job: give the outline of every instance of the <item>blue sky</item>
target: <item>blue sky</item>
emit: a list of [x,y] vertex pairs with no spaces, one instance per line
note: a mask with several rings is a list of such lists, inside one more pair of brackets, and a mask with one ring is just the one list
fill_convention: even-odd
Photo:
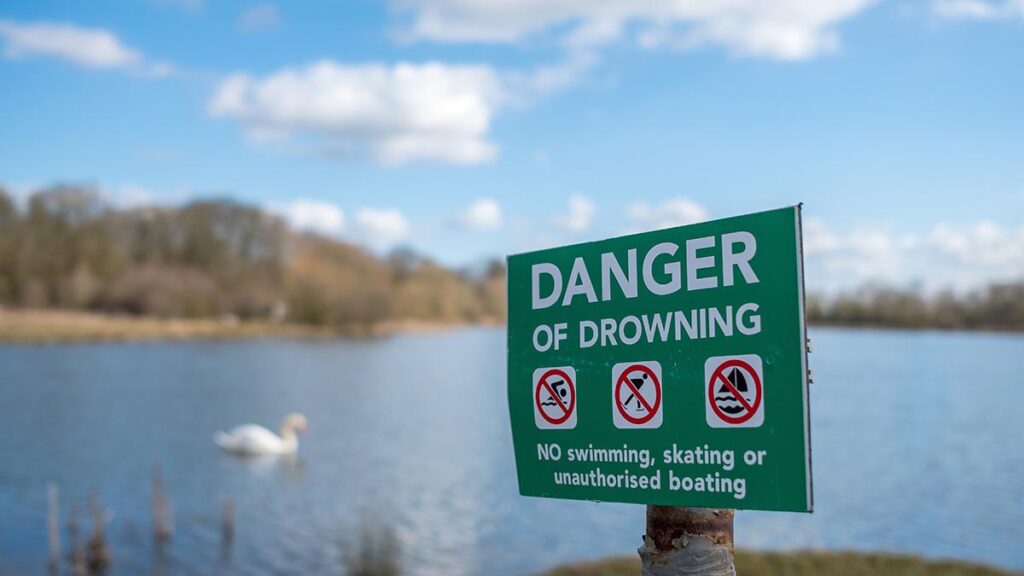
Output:
[[513,4],[475,0],[418,0],[285,3],[154,0],[133,2],[0,2],[0,183],[19,196],[51,182],[94,183],[115,203],[178,203],[198,196],[227,195],[264,206],[302,225],[381,250],[405,243],[454,266],[522,250],[805,202],[809,284],[819,290],[839,290],[870,281],[969,288],[989,281],[1024,278],[1024,4],[1021,0],[905,2],[846,0],[751,2],[525,0]]

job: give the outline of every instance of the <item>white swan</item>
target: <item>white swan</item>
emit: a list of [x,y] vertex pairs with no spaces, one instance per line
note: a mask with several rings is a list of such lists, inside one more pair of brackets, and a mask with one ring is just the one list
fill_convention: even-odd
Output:
[[296,452],[298,447],[297,433],[304,433],[307,429],[307,420],[302,414],[292,413],[285,417],[281,426],[281,436],[277,435],[263,426],[249,424],[236,427],[227,432],[219,431],[214,435],[214,442],[222,449],[227,452],[239,455],[259,455],[292,454]]

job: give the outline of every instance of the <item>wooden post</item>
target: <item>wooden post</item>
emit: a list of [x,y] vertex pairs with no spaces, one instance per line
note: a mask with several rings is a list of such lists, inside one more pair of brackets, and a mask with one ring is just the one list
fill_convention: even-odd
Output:
[[691,508],[651,505],[647,507],[646,533],[643,546],[638,550],[642,563],[642,576],[735,576],[733,537],[734,510]]
[[47,486],[48,498],[48,525],[49,549],[48,566],[51,571],[55,571],[59,570],[61,559],[61,551],[59,529],[59,490],[56,484],[50,482]]
[[105,539],[107,516],[99,503],[97,494],[94,492],[90,497],[90,508],[92,516],[92,532],[87,546],[86,563],[90,572],[95,573],[102,573],[111,564],[111,555]]
[[222,512],[221,535],[221,559],[222,563],[230,562],[235,532],[236,516],[236,505],[234,499],[228,499],[224,504]]
[[85,552],[80,539],[79,509],[77,504],[72,504],[67,528],[69,540],[69,544],[71,549],[70,556],[71,569],[74,576],[85,576],[87,572],[86,565]]
[[225,504],[223,509],[222,524],[222,544],[226,547],[230,546],[235,532],[235,519],[236,513],[234,500],[228,500]]
[[173,532],[171,504],[164,490],[161,474],[159,468],[155,468],[152,475],[151,485],[152,487],[151,502],[151,506],[153,521],[153,537],[155,542],[159,545],[169,540]]

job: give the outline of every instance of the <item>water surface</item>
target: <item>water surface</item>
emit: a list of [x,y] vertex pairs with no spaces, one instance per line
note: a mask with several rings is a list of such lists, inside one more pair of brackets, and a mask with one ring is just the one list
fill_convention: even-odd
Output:
[[[410,574],[526,574],[563,562],[631,552],[640,542],[645,515],[641,506],[533,499],[518,497],[505,395],[505,342],[503,329],[466,329],[438,335],[407,335],[372,341],[267,341],[228,343],[159,343],[0,347],[0,572],[41,573],[46,559],[46,483],[59,483],[66,517],[71,502],[82,506],[93,489],[112,516],[109,531],[115,574],[162,573],[232,574],[342,573],[344,547],[370,518],[392,525]],[[738,513],[735,535],[739,546],[774,549],[808,548],[880,550],[967,559],[1024,570],[1024,417],[1024,337],[1018,335],[813,329],[812,427],[816,513]],[[213,431],[249,421],[274,426],[290,410],[305,413],[312,425],[296,459],[242,461],[219,453],[210,440]],[[149,536],[149,475],[159,465],[175,510],[175,534],[169,548],[155,551]],[[237,503],[237,531],[232,548],[221,547],[220,510],[229,498]]]

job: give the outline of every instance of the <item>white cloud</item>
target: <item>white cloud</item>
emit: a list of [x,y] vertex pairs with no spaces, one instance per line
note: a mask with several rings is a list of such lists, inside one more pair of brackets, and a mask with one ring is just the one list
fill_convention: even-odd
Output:
[[291,227],[297,230],[314,232],[330,236],[337,236],[344,228],[345,221],[343,211],[335,205],[327,202],[309,199],[297,199],[284,204],[271,204],[267,207],[271,212],[279,215],[284,218]]
[[313,137],[323,148],[335,153],[352,154],[368,153],[381,164],[392,165],[421,161],[457,164],[477,164],[489,161],[497,155],[497,147],[486,138],[490,122],[503,97],[500,79],[490,67],[440,64],[350,65],[325,60],[302,68],[286,69],[262,78],[255,78],[245,74],[235,74],[222,81],[209,105],[211,115],[239,120],[251,134],[273,134],[280,137],[299,136]]
[[116,36],[102,29],[86,28],[68,24],[42,23],[29,24],[0,20],[0,34],[6,41],[4,56],[11,59],[16,59],[34,56],[45,56],[65,59],[85,66],[103,68],[114,68],[131,66],[141,61],[142,57],[140,53],[124,45]]
[[680,197],[667,200],[656,207],[642,202],[633,204],[628,211],[628,217],[633,224],[644,230],[658,229],[697,223],[708,219],[708,212],[703,206],[689,199]]
[[0,182],[0,191],[6,192],[19,209],[25,209],[32,194],[44,186],[36,183],[18,182]]
[[414,38],[452,42],[514,42],[549,30],[564,33],[563,42],[575,48],[605,44],[621,37],[629,30],[636,30],[636,40],[645,46],[689,49],[709,44],[724,46],[737,55],[790,59],[808,58],[833,49],[838,45],[837,25],[866,10],[875,0],[779,0],[771,2],[760,0],[664,0],[656,2],[639,2],[635,0],[521,0],[514,2],[495,2],[491,0],[395,0],[395,4],[413,15],[409,33]]
[[574,50],[559,62],[539,67],[531,71],[506,73],[504,77],[505,85],[505,96],[510,99],[521,101],[528,100],[567,89],[581,80],[591,70],[598,64],[598,58],[592,52]]
[[356,215],[356,222],[361,233],[359,240],[376,247],[385,247],[403,241],[409,236],[410,226],[405,216],[399,210],[387,209],[361,208]]
[[1016,229],[1002,227],[986,222],[957,226],[941,224],[922,234],[897,234],[887,230],[874,228],[858,229],[843,233],[836,232],[820,219],[810,218],[804,222],[804,241],[808,285],[811,290],[833,292],[871,282],[900,285],[919,284],[930,290],[945,288],[966,290],[997,281],[1024,280],[1024,225]]
[[84,67],[108,69],[120,69],[150,76],[164,76],[173,72],[169,63],[148,60],[138,51],[126,45],[112,33],[103,29],[81,27],[73,24],[44,22],[28,23],[0,20],[0,37],[4,40],[3,57],[9,59],[22,59],[34,57],[47,57],[65,60]]
[[112,194],[108,193],[107,199],[115,205],[121,208],[133,208],[156,205],[161,198],[162,195],[148,188],[132,183],[126,183],[116,188]]
[[1016,17],[1024,18],[1024,0],[1004,0],[1000,2],[992,2],[984,0],[938,0],[932,3],[932,12],[939,17],[950,19],[983,20],[991,20],[1012,18]]
[[501,227],[503,220],[501,208],[498,202],[493,199],[482,199],[474,202],[456,217],[456,222],[466,228],[477,230],[495,230]]
[[590,227],[596,210],[596,206],[591,200],[584,196],[580,195],[574,195],[569,198],[568,207],[568,214],[556,220],[558,224],[572,232],[584,232]]
[[[193,191],[186,187],[182,187],[155,189],[132,182],[119,182],[121,183],[73,184],[97,191],[104,203],[116,209],[128,210],[153,207],[178,205],[188,200],[192,195]],[[53,186],[53,183],[6,183],[0,182],[0,189],[6,190],[19,207],[26,208],[32,195]]]
[[239,17],[237,26],[240,31],[247,32],[256,32],[271,31],[280,27],[281,23],[281,18],[277,8],[274,4],[259,4],[246,9]]

